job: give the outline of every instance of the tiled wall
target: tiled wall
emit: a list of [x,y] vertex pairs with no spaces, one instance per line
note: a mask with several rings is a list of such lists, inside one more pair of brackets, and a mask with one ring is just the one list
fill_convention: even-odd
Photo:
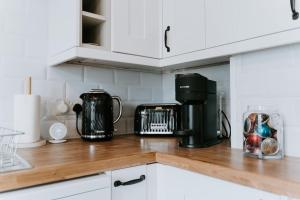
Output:
[[[133,118],[136,105],[147,102],[154,102],[162,100],[162,91],[161,87],[162,83],[162,78],[161,74],[151,74],[143,72],[128,71],[117,69],[72,65],[62,65],[57,67],[48,67],[46,76],[48,80],[40,81],[34,81],[33,84],[37,83],[33,89],[33,93],[39,94],[47,100],[48,105],[45,106],[46,110],[45,113],[50,114],[49,110],[53,110],[53,106],[58,99],[65,99],[73,103],[77,102],[81,102],[79,95],[94,88],[104,89],[112,95],[120,96],[123,102],[123,106],[124,108],[122,118],[115,126],[117,134],[133,133]],[[69,129],[69,137],[77,137],[75,129],[75,115],[69,115],[66,117],[58,117],[58,119],[63,119]],[[44,126],[43,133],[46,133],[53,120],[50,118]],[[118,113],[117,106],[115,112]],[[47,91],[43,89],[47,87]]]
[[299,88],[300,82],[300,70],[299,66],[300,60],[300,45],[291,45],[267,50],[235,56],[231,60],[231,74],[232,80],[231,84],[232,120],[233,133],[232,138],[232,147],[237,148],[242,148],[242,116],[248,105],[271,105],[276,107],[284,119],[284,126],[286,153],[288,155],[300,157],[300,151],[299,145],[300,137],[300,92]]
[[116,126],[118,134],[128,133],[132,133],[133,129],[133,114],[136,105],[141,103],[162,101],[162,75],[159,74],[120,70],[107,67],[98,68],[85,66],[65,65],[54,67],[46,67],[47,42],[47,0],[0,0],[0,126],[13,127],[13,96],[24,92],[24,78],[31,75],[33,79],[33,94],[38,94],[42,96],[42,135],[47,138],[49,126],[56,120],[64,122],[67,126],[69,130],[69,137],[77,137],[75,130],[75,115],[71,114],[65,117],[55,117],[52,112],[57,100],[62,99],[73,102],[81,102],[78,95],[93,88],[102,88],[108,91],[112,95],[117,95],[122,98],[124,105],[124,110],[123,115],[120,121]]
[[[132,133],[133,129],[133,125],[134,109],[137,104],[151,102],[173,102],[175,93],[174,84],[174,79],[175,73],[181,73],[181,71],[170,73],[160,74],[114,69],[104,66],[100,68],[74,65],[64,65],[53,67],[46,67],[47,43],[47,8],[47,0],[10,0],[8,1],[0,0],[0,126],[9,127],[13,128],[13,98],[14,94],[20,94],[24,92],[24,78],[31,75],[33,79],[33,94],[38,94],[42,96],[42,133],[43,137],[48,138],[48,128],[55,121],[61,121],[65,123],[69,130],[69,137],[77,137],[75,130],[75,116],[71,111],[68,116],[61,117],[56,117],[53,112],[57,101],[64,99],[73,103],[80,102],[79,95],[93,88],[102,88],[108,91],[112,95],[117,95],[121,97],[124,103],[124,111],[120,122],[116,125],[117,133],[121,134],[126,133]],[[193,72],[197,72],[211,79],[218,81],[218,93],[224,93],[226,111],[229,109],[229,65],[183,71],[184,73]]]

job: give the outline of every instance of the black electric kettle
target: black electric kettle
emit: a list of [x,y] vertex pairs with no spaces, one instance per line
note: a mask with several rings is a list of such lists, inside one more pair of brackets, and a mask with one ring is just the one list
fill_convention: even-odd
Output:
[[[80,97],[83,101],[82,105],[78,104],[74,105],[73,110],[76,114],[76,128],[78,133],[82,139],[87,140],[108,140],[112,138],[114,130],[114,124],[121,118],[122,112],[122,104],[121,99],[117,96],[112,96],[103,90],[98,89],[94,89],[89,92],[81,94]],[[119,112],[118,116],[114,121],[113,112],[113,100],[116,100],[119,105]],[[82,112],[82,132],[79,131],[78,124],[78,120],[80,112]]]

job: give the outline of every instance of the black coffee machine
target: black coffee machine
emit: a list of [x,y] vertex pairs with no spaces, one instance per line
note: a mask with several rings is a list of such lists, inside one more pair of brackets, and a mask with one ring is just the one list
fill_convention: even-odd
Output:
[[216,86],[216,82],[209,80],[205,77],[198,74],[194,73],[192,74],[177,74],[175,82],[176,88],[176,100],[182,104],[181,109],[181,121],[180,130],[176,132],[176,135],[180,136],[180,146],[185,147],[195,148],[200,147],[207,147],[219,143],[217,136],[217,109]]

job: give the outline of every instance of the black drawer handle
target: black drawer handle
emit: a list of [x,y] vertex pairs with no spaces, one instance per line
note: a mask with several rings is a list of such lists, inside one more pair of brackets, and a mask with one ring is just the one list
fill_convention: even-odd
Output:
[[292,15],[293,20],[297,20],[299,17],[299,12],[296,11],[295,4],[295,0],[290,0],[291,7]]
[[164,39],[165,47],[167,50],[167,52],[170,52],[170,48],[167,43],[168,43],[167,34],[168,31],[170,31],[170,26],[167,26],[166,31],[165,29]]
[[131,180],[126,182],[122,182],[119,180],[115,181],[114,183],[114,187],[118,187],[122,185],[123,186],[131,185],[136,184],[145,180],[146,178],[146,176],[145,175],[141,175],[140,178]]

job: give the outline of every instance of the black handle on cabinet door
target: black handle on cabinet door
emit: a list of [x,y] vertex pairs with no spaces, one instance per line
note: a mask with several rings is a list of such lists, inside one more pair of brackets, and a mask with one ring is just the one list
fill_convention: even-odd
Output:
[[296,4],[295,0],[290,0],[291,8],[292,12],[292,16],[293,20],[297,20],[299,17],[299,12],[296,11],[295,4]]
[[114,187],[124,186],[136,184],[145,180],[146,178],[146,176],[145,175],[141,175],[140,178],[131,180],[126,182],[122,182],[119,180],[115,181],[114,183]]
[[167,50],[167,52],[170,52],[170,48],[167,44],[167,32],[170,31],[170,26],[167,26],[166,31],[165,29],[164,39],[165,47]]

